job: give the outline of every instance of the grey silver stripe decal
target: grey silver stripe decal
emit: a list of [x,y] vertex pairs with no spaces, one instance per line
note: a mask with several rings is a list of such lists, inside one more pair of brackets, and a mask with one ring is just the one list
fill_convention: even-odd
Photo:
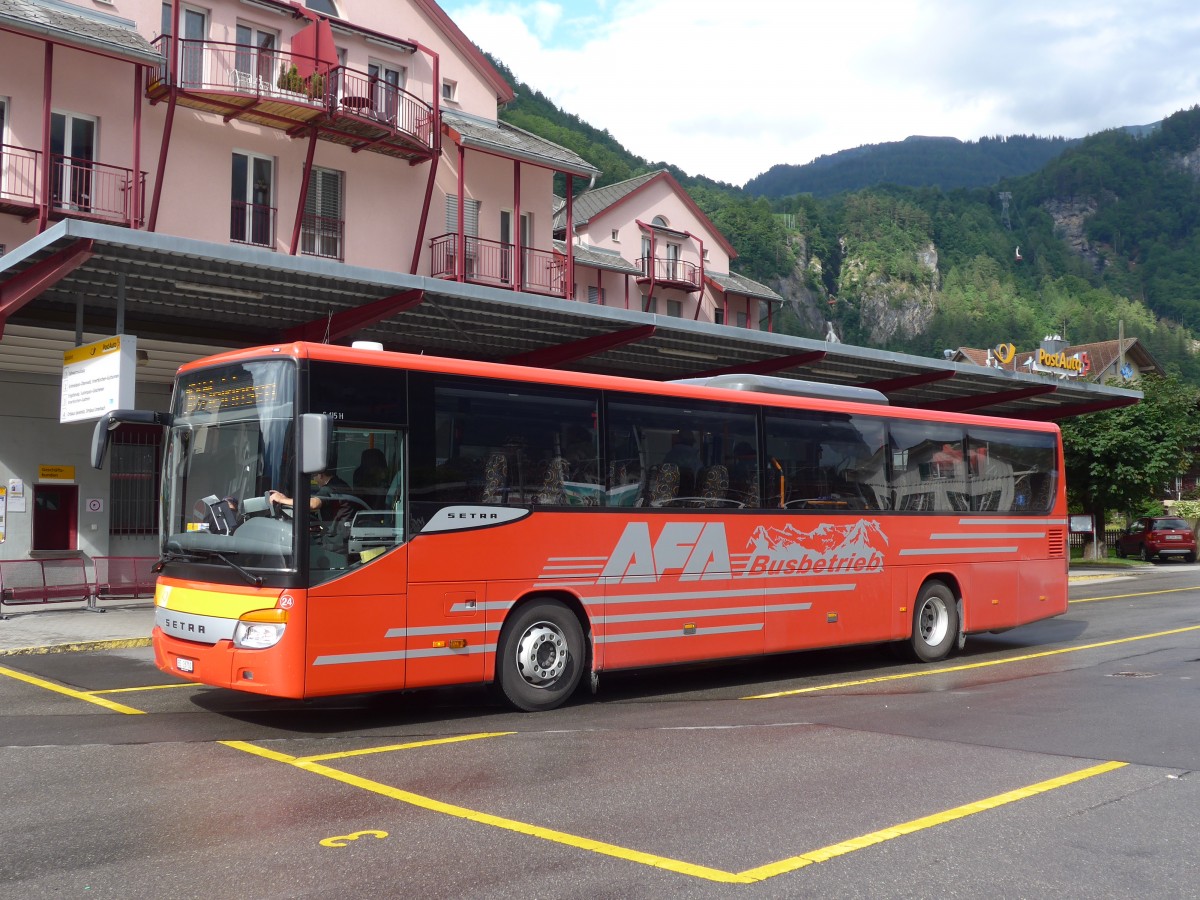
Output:
[[977,532],[969,533],[939,533],[930,535],[930,540],[966,540],[991,539],[1038,538],[1046,538],[1046,532],[1008,532],[986,533]]
[[1007,554],[1019,552],[1016,546],[1002,546],[999,547],[926,548],[914,549],[905,549],[900,551],[900,556],[921,556],[947,554],[954,554],[959,555],[976,553],[981,554]]
[[628,634],[608,635],[596,638],[596,644],[602,644],[683,638],[721,634],[742,633],[763,630],[762,622],[753,624],[697,629],[689,634],[685,634],[680,630],[657,632],[647,632]]
[[663,612],[619,615],[613,616],[597,616],[592,620],[598,624],[609,624],[631,622],[699,618],[721,616],[748,615],[792,611],[803,611],[811,608],[811,603],[801,603],[764,607],[745,607],[704,610],[682,610]]
[[316,666],[331,665],[341,665],[374,662],[381,662],[444,656],[464,656],[495,652],[496,644],[489,644],[455,650],[444,648],[433,648],[417,650],[376,652],[322,656],[315,659],[312,665]]
[[960,519],[958,524],[967,526],[976,525],[1015,525],[1019,526],[1050,525],[1066,526],[1066,520],[1058,518],[975,518],[973,519]]
[[606,604],[642,603],[681,600],[688,601],[742,597],[772,596],[795,594],[852,591],[857,586],[853,583],[828,585],[797,585],[785,587],[771,587],[760,589],[752,589],[682,592],[611,596],[602,598]]
[[391,628],[385,634],[385,638],[402,638],[408,636],[415,636],[445,634],[465,634],[485,632],[489,630],[499,631],[500,623],[490,624],[476,624],[445,626],[425,626],[405,628]]

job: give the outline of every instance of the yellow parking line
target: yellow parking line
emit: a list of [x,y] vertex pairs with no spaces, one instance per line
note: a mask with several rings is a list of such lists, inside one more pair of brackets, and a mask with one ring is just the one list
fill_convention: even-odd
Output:
[[1059,655],[1200,630],[1200,624],[1158,632],[1070,647],[978,662],[848,681],[748,696],[739,698],[745,700],[761,700],[852,687],[972,670]]
[[44,679],[4,667],[0,665],[0,674],[47,690],[103,707],[112,711],[130,715],[145,714],[142,710],[135,709],[116,702],[93,696],[89,693],[59,685]]
[[[730,884],[750,884],[906,835],[1017,801],[1123,767],[1128,763],[1111,761],[854,838],[773,863],[736,873],[644,852],[439,801],[325,766],[314,760],[346,757],[400,748],[404,745],[312,757],[296,757],[243,741],[217,741],[223,746],[281,763],[426,810],[522,834],[587,851],[714,882]],[[0,674],[44,689],[124,714],[140,715],[146,712],[1,666]],[[424,746],[514,733],[487,733],[413,743],[407,746]],[[1123,640],[1131,640],[1195,630],[1198,626]],[[1092,646],[1101,646],[1124,642],[1118,640]]]
[[1196,587],[1188,587],[1186,588],[1168,589],[1098,597],[1082,598],[1067,601],[1069,604],[1093,602],[1106,600],[1125,599],[1150,596],[1180,592],[1195,591]]
[[191,688],[203,687],[199,684],[190,682],[183,682],[179,683],[151,685],[114,689],[103,689],[86,692],[92,696],[125,693],[130,693],[177,688]]
[[887,828],[774,863],[741,872],[741,876],[757,881],[783,874],[816,863],[822,862],[896,838],[1018,801],[1124,767],[1127,763],[1116,761],[1110,761],[1025,787]]
[[580,849],[709,881],[730,884],[751,884],[896,838],[1018,801],[1124,767],[1128,763],[1111,761],[890,827],[776,862],[736,873],[644,852],[439,801],[313,762],[313,758],[294,757],[241,741],[221,741],[226,746],[278,762],[423,809]]
[[464,735],[392,745],[294,758],[300,763],[308,763],[321,761],[354,757],[379,753],[403,750],[504,736],[515,734],[517,732],[495,732]]

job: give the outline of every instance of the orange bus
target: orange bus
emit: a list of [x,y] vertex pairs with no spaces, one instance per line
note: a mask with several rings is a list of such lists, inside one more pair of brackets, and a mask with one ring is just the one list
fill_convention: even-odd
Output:
[[665,383],[299,342],[222,354],[180,368],[169,414],[118,410],[97,423],[92,462],[102,466],[109,431],[125,421],[165,426],[154,653],[161,670],[204,684],[290,698],[492,682],[524,711],[554,708],[603,671],[879,642],[903,642],[918,660],[941,660],[973,633],[997,631],[1066,612],[1066,505],[1057,425],[889,407],[879,392],[750,375]]

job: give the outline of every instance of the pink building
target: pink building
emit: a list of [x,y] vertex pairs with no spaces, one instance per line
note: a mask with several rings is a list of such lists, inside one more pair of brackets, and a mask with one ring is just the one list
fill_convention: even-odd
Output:
[[60,217],[79,217],[216,242],[247,244],[285,253],[331,258],[362,266],[510,286],[564,297],[566,261],[552,249],[551,183],[555,173],[588,181],[599,172],[575,154],[497,121],[497,106],[513,98],[501,76],[432,0],[387,3],[263,0],[201,4],[116,0],[102,13],[92,4],[8,0],[0,8],[0,140],[2,146],[0,244],[13,249]]
[[[741,275],[730,274],[729,265],[738,253],[668,171],[663,170],[585,192],[573,199],[570,232],[574,267],[574,297],[593,303],[745,328],[771,327],[773,304],[783,299],[769,288]],[[554,230],[561,253],[566,250],[568,212],[565,200],[559,200]]]

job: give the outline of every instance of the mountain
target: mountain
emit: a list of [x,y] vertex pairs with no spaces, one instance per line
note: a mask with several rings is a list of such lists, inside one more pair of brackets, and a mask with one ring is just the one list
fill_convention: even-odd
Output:
[[1079,143],[1078,139],[1016,135],[1005,137],[988,137],[966,142],[950,137],[911,136],[902,141],[862,146],[819,157],[806,165],[778,164],[747,182],[745,189],[749,194],[776,198],[804,193],[824,197],[886,183],[912,187],[935,186],[945,190],[991,186],[1001,179],[1035,172],[1068,148]]
[[[501,114],[501,118],[573,150],[603,170],[598,186],[667,167],[739,252],[732,269],[771,286],[786,299],[772,319],[776,331],[822,340],[830,322],[843,342],[941,358],[944,348],[991,346],[1003,340],[1033,348],[1046,333],[1062,333],[1072,344],[1113,339],[1122,325],[1167,367],[1200,386],[1197,333],[1200,329],[1200,108],[1181,111],[1154,125],[1116,128],[1076,140],[1019,136],[964,143],[950,138],[915,138],[897,144],[912,157],[981,159],[975,187],[947,188],[940,174],[908,185],[885,184],[819,197],[810,192],[771,198],[631,154],[611,135],[558,108],[541,93],[519,82],[497,61],[518,96]],[[835,172],[835,161],[869,161],[875,150],[864,146],[811,164]],[[1001,166],[1030,166],[1033,155],[1052,152],[1048,162],[992,184]]]

